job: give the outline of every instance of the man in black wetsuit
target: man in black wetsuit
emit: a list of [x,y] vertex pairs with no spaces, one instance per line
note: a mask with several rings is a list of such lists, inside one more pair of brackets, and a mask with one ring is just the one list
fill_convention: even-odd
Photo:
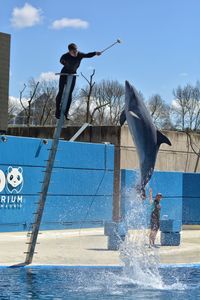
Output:
[[[92,57],[101,55],[101,52],[95,51],[97,52],[83,53],[78,51],[76,44],[72,43],[68,45],[68,50],[70,51],[62,55],[60,59],[60,63],[65,66],[61,69],[61,73],[74,74],[76,74],[76,72],[83,58],[90,58]],[[56,109],[55,116],[58,120],[60,117],[60,107],[62,95],[65,83],[67,83],[67,80],[68,76],[66,75],[61,75],[59,81],[59,91],[56,97]],[[67,119],[72,99],[72,93],[74,89],[76,80],[76,76],[74,76],[72,82],[67,105],[65,112],[65,115],[66,119]]]
[[151,214],[150,227],[151,231],[150,229],[149,241],[149,245],[150,247],[155,246],[155,241],[157,233],[160,227],[160,213],[161,207],[160,202],[162,198],[162,194],[161,193],[157,193],[156,197],[152,205],[153,205],[153,210]]

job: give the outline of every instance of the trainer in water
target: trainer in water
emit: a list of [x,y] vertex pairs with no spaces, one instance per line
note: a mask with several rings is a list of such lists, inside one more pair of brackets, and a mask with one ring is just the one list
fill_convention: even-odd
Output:
[[[73,43],[72,43],[68,45],[68,50],[70,51],[62,55],[60,59],[60,63],[64,66],[61,71],[61,73],[68,74],[76,74],[77,70],[80,65],[82,59],[85,58],[91,58],[97,55],[98,57],[102,53],[98,51],[86,53],[79,52],[78,49],[77,45]],[[60,107],[62,95],[64,89],[64,85],[67,83],[68,75],[60,75],[59,84],[59,89],[58,93],[56,97],[56,109],[55,116],[58,120],[60,117]],[[71,87],[67,104],[65,112],[65,116],[67,120],[68,118],[68,114],[72,100],[72,94],[75,86],[76,80],[76,76],[74,76],[73,79]]]

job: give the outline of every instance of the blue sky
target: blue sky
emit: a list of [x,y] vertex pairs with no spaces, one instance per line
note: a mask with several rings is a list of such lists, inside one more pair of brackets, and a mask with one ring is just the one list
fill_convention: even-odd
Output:
[[[128,80],[140,90],[147,100],[152,94],[158,93],[168,104],[173,100],[172,89],[187,83],[195,84],[200,78],[199,66],[200,56],[200,0],[104,0],[97,1],[87,0],[78,0],[74,1],[62,0],[0,0],[0,31],[11,34],[10,96],[19,97],[19,91],[30,78],[47,78],[52,74],[60,71],[61,67],[59,60],[60,56],[67,51],[67,45],[72,42],[76,43],[82,52],[100,51],[120,38],[123,42],[112,48],[99,57],[83,60],[79,69],[78,73],[83,72],[88,78],[94,68],[96,70],[95,81],[97,82],[103,79],[117,80],[121,83]],[[76,86],[80,86],[85,83],[80,76]]]

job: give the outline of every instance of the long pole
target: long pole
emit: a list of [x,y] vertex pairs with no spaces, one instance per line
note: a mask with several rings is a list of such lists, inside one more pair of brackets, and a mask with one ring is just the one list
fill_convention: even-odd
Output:
[[117,41],[107,47],[100,52],[102,53],[106,51],[115,45],[115,44],[120,43],[121,43],[121,40],[118,39]]
[[48,190],[50,182],[53,167],[56,154],[60,136],[64,119],[64,115],[69,95],[71,87],[72,81],[74,75],[68,75],[67,82],[67,84],[65,84],[61,101],[61,114],[60,118],[57,122],[56,128],[55,129],[51,147],[48,159],[41,191],[40,194],[37,211],[35,215],[35,220],[32,226],[32,230],[30,238],[30,240],[26,257],[25,264],[29,264],[31,263],[33,258],[39,230],[45,205]]

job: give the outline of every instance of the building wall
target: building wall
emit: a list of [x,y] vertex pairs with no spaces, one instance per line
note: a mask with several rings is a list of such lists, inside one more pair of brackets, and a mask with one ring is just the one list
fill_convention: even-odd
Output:
[[9,78],[10,58],[10,36],[9,34],[1,33],[0,31],[0,131],[4,131],[7,129],[8,119],[8,106],[9,86]]
[[[167,144],[162,144],[159,150],[155,167],[155,170],[164,171],[192,172],[200,172],[199,155],[195,154],[191,146],[190,142],[192,141],[192,145],[195,151],[199,153],[200,147],[200,134],[191,133],[191,141],[187,134],[183,132],[171,131],[162,131],[162,133],[168,137],[172,144],[172,146],[168,146]],[[129,133],[128,126],[123,126],[121,130],[121,169],[139,169],[139,163],[137,154],[135,146],[132,140],[131,134]]]

